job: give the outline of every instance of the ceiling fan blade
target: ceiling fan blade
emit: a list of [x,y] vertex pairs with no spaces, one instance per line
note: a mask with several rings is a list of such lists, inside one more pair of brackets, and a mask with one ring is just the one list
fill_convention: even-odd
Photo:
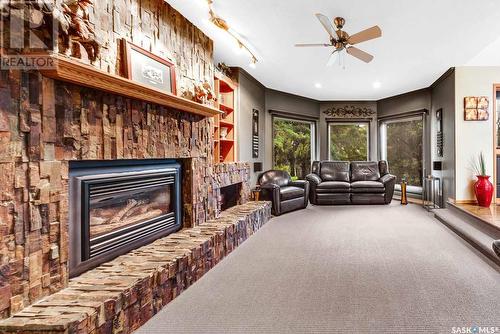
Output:
[[295,44],[295,47],[326,47],[331,46],[330,44],[322,43],[313,43],[309,44],[305,43],[307,44]]
[[382,36],[382,32],[380,28],[378,26],[374,26],[372,27],[367,29],[353,35],[349,37],[348,42],[348,43],[353,45],[356,44],[373,39],[378,38]]
[[331,66],[336,63],[339,59],[339,52],[338,50],[334,50],[330,56],[328,62],[327,61],[327,66]]
[[372,61],[374,57],[371,55],[355,47],[351,46],[347,48],[347,53],[367,63],[371,62]]
[[329,18],[323,14],[317,13],[315,15],[323,26],[330,36],[332,38],[336,41],[338,37],[336,32],[332,25],[332,24]]

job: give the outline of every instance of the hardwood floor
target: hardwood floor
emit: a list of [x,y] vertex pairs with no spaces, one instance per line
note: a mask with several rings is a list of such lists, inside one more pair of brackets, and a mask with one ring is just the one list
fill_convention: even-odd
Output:
[[493,226],[500,230],[500,205],[493,204],[489,207],[481,207],[475,204],[460,204],[454,203],[453,205],[460,209]]

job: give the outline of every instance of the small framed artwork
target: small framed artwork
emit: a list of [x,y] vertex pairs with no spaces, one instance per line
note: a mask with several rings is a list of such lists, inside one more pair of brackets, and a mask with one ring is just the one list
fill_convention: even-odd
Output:
[[259,156],[259,111],[255,109],[253,109],[252,116],[252,157],[254,158],[258,158]]
[[437,141],[437,156],[439,157],[443,157],[444,150],[443,149],[444,144],[443,125],[443,112],[442,108],[436,111],[436,115],[437,133],[436,137]]
[[477,107],[478,102],[478,98],[476,97],[465,97],[464,100],[464,108],[467,109],[476,109]]
[[489,101],[488,97],[484,96],[478,97],[464,97],[464,121],[485,121],[489,119],[489,111],[488,113],[489,105]]
[[489,106],[489,102],[488,97],[482,96],[477,98],[477,109],[484,110],[488,110]]
[[467,121],[473,121],[478,120],[478,110],[476,109],[471,108],[467,108],[466,110],[465,108],[465,113],[464,120]]
[[177,94],[176,87],[175,65],[171,62],[156,55],[132,43],[122,39],[124,66],[123,65],[125,77],[138,83],[158,89],[162,91],[176,95]]

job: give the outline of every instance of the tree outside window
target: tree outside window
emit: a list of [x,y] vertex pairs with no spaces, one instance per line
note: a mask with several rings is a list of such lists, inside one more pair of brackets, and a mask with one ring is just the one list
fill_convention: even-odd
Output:
[[304,179],[306,175],[310,173],[312,160],[312,154],[314,151],[314,123],[312,122],[295,120],[275,117],[273,120],[273,153],[274,169],[283,170],[289,172],[293,179]]
[[423,121],[421,117],[420,118],[393,122],[388,122],[385,126],[385,141],[386,149],[385,158],[388,162],[391,173],[397,177],[397,181],[399,184],[404,176],[410,186],[422,187],[423,161]]
[[333,122],[328,124],[329,144],[329,159],[339,161],[364,161],[368,160],[369,144],[369,123],[366,122],[352,123]]

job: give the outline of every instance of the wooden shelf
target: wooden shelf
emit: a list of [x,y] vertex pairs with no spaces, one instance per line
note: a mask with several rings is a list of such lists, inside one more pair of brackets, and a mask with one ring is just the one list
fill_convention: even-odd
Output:
[[[237,84],[227,77],[217,72],[214,78],[214,88],[216,96],[218,97],[216,107],[223,113],[215,118],[214,139],[214,159],[216,163],[223,162],[233,162],[237,157],[236,146],[236,140],[235,142],[237,128],[235,123],[236,123]],[[227,128],[228,132],[226,138],[221,138],[221,128]]]
[[223,104],[220,104],[219,107],[221,111],[225,111],[226,113],[230,113],[234,111],[235,110],[231,107],[227,106]]
[[39,71],[46,77],[100,90],[121,95],[127,97],[157,104],[173,108],[202,116],[211,117],[221,114],[221,111],[211,106],[203,105],[187,99],[146,86],[128,79],[99,70],[93,67],[60,55],[53,55],[55,69]]
[[221,127],[223,126],[228,127],[234,127],[234,124],[231,122],[227,122],[223,120],[219,120],[221,121],[219,122]]
[[231,79],[224,75],[216,72],[215,79],[219,80],[220,81],[220,85],[219,92],[222,93],[231,93],[235,91],[236,87],[236,85]]

